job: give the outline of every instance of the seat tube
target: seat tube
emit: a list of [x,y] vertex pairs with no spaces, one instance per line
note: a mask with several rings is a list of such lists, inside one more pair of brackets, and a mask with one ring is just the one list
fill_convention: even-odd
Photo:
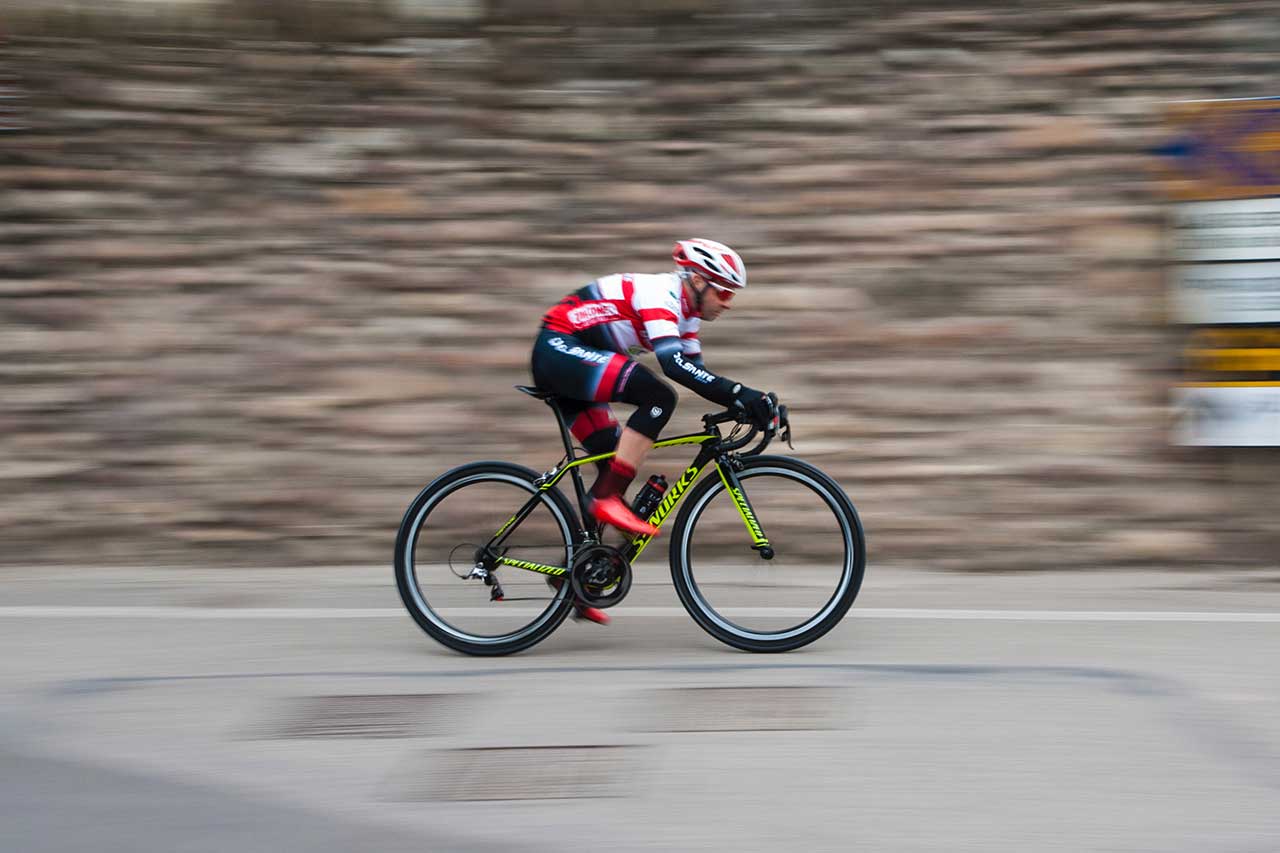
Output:
[[[574,456],[574,448],[572,436],[560,408],[553,399],[547,399],[547,403],[554,412],[565,449],[565,460],[572,460]],[[580,473],[577,466],[569,470],[578,501],[579,512],[583,514],[581,521],[584,528],[588,525],[587,513],[587,499],[586,490]]]

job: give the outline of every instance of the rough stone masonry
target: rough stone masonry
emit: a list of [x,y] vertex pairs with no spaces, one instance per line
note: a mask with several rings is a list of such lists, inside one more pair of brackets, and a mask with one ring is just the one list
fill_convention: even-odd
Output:
[[[541,469],[556,461],[557,437],[545,406],[510,389],[527,380],[527,352],[542,309],[568,290],[609,271],[664,271],[674,238],[706,235],[738,247],[751,267],[751,289],[704,335],[709,366],[778,393],[793,409],[797,453],[837,476],[862,512],[873,562],[984,570],[1133,565],[1275,564],[1277,452],[1172,448],[1170,394],[1180,364],[1167,313],[1163,203],[1148,152],[1161,138],[1161,107],[1172,100],[1280,94],[1280,21],[1271,2],[769,3],[733,0],[389,2],[133,3],[0,3],[10,23],[0,62],[0,563],[250,564],[387,563],[403,506],[437,473],[466,459],[507,458]],[[686,392],[670,430],[692,429],[707,406]]]

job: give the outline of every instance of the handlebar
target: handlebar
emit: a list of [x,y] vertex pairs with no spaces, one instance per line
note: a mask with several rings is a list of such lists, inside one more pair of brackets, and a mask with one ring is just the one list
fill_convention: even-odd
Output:
[[729,442],[722,442],[719,446],[722,451],[733,451],[751,444],[755,437],[763,432],[763,438],[753,447],[739,455],[746,456],[758,455],[770,444],[775,437],[780,436],[791,446],[791,433],[788,409],[785,405],[777,405],[777,396],[771,392],[770,396],[776,405],[777,417],[767,430],[761,430],[748,420],[745,412],[729,410],[703,416],[704,425],[709,429],[718,424],[732,422],[739,424],[750,424],[750,430],[742,436]]

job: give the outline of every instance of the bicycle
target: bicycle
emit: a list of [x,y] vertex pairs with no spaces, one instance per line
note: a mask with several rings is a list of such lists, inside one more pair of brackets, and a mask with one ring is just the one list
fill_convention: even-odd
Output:
[[[777,418],[765,431],[745,422],[744,414],[727,411],[702,416],[704,430],[655,442],[655,449],[697,445],[697,454],[647,515],[649,522],[660,527],[687,495],[689,499],[676,517],[669,547],[670,573],[681,603],[698,625],[721,642],[751,652],[779,652],[797,649],[823,636],[843,618],[859,592],[865,569],[865,539],[856,509],[839,484],[812,465],[792,457],[762,454],[778,435],[792,445],[788,409],[779,405]],[[472,462],[453,468],[428,484],[409,505],[398,530],[394,562],[397,585],[403,604],[422,630],[448,648],[474,655],[504,655],[527,649],[550,635],[566,619],[577,600],[599,609],[617,605],[631,590],[631,563],[643,553],[653,537],[629,535],[619,546],[604,542],[605,530],[590,519],[580,467],[613,457],[614,453],[579,457],[555,395],[530,386],[514,386],[551,407],[557,420],[566,455],[545,474],[505,461]],[[569,474],[577,500],[577,512],[557,486]],[[697,481],[709,464],[718,475]],[[721,436],[720,424],[735,423],[728,436]],[[763,607],[750,598],[762,591]],[[738,452],[763,434],[751,450]]]

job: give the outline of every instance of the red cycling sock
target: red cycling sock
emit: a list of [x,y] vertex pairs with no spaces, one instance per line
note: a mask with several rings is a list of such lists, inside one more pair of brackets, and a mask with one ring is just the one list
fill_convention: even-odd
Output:
[[635,477],[636,472],[633,466],[614,457],[611,461],[608,470],[602,472],[591,488],[591,496],[596,499],[601,499],[615,495],[623,495]]

